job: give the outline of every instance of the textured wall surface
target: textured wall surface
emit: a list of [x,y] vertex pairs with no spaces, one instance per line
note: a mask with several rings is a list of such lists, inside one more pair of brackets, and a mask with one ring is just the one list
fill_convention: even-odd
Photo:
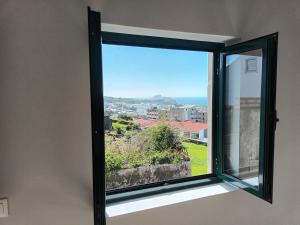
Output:
[[128,169],[125,169],[106,175],[106,188],[107,190],[132,186],[147,184],[157,182],[161,182],[174,179],[178,179],[191,176],[191,162],[184,162],[180,164],[168,164],[156,165],[146,166]]
[[104,22],[152,28],[224,35],[236,35],[244,40],[279,31],[278,84],[278,94],[277,103],[280,120],[276,136],[274,190],[274,201],[273,206],[243,191],[234,192],[112,218],[108,219],[108,225],[248,225],[300,225],[300,183],[298,178],[300,151],[300,111],[299,98],[300,74],[300,46],[299,42],[300,28],[300,2],[296,0],[189,0],[185,1],[173,0],[97,0],[93,1],[75,0],[0,0],[0,7],[0,150],[0,197],[9,197],[10,216],[0,220],[1,225],[93,225],[91,145],[87,21],[86,7],[89,3],[96,9],[101,9]]

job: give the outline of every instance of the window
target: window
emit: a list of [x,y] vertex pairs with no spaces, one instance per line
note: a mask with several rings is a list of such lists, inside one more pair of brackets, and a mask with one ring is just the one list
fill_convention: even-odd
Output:
[[201,176],[211,174],[212,163],[207,141],[211,139],[200,139],[199,134],[208,128],[207,121],[192,115],[194,113],[207,113],[210,100],[207,95],[208,89],[208,79],[209,63],[209,53],[201,51],[181,50],[132,46],[120,44],[105,44],[111,40],[111,34],[106,34],[102,42],[103,89],[104,101],[104,123],[113,125],[104,127],[105,133],[105,163],[106,189],[107,195],[118,193],[145,188],[149,185],[157,185],[176,182],[199,179]]
[[[224,180],[272,203],[273,150],[276,122],[278,121],[275,108],[276,78],[277,33],[253,40],[226,47],[221,43],[206,42],[105,32],[101,32],[100,23],[100,14],[89,10],[89,28],[92,128],[93,154],[93,177],[95,224],[105,224],[105,203],[186,188]],[[208,90],[204,96],[207,103],[198,104],[187,102],[186,97],[199,97],[204,88]],[[197,71],[200,67],[205,69],[205,81],[200,81],[201,72]],[[151,74],[163,68],[166,72],[156,76]],[[180,77],[178,71],[185,71],[184,78]],[[150,65],[147,55],[152,57]],[[172,69],[177,68],[172,72],[168,71],[168,67]],[[189,91],[194,95],[186,95]]]
[[226,47],[222,50],[220,58],[219,101],[218,143],[218,177],[231,183],[272,203],[273,156],[275,129],[276,128],[277,116],[275,104],[276,90],[276,71],[277,49],[277,34],[273,34],[267,36],[231,46]]

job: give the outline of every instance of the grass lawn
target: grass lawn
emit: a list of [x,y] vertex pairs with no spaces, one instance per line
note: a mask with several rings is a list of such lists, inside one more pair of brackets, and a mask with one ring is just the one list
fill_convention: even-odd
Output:
[[117,123],[112,123],[112,127],[115,129],[117,129],[119,126],[119,128],[126,129],[126,128],[128,125]]
[[192,176],[207,174],[207,152],[208,154],[207,146],[186,142],[182,142],[183,145],[186,149],[191,160],[191,164]]

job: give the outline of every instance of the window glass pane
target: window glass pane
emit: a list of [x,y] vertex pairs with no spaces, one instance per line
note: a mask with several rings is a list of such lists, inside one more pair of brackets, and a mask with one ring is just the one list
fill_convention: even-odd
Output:
[[210,172],[211,157],[208,157],[208,142],[209,138],[208,123],[208,92],[209,54],[204,52],[150,48],[103,44],[103,64],[104,104],[105,116],[104,120],[105,128],[105,153],[106,175],[106,190],[111,190],[196,176],[206,174]]
[[224,127],[224,168],[224,172],[228,174],[236,177],[246,182],[255,187],[258,187],[259,161],[260,129],[260,113],[262,69],[262,50],[256,50],[238,54],[230,55],[226,56],[225,96]]

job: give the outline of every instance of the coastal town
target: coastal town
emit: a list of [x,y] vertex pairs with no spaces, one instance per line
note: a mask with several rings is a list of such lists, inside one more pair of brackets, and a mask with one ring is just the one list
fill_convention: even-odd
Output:
[[[105,138],[106,186],[107,190],[117,189],[132,186],[165,181],[170,180],[193,176],[203,175],[208,173],[208,154],[207,145],[208,139],[207,108],[206,101],[199,101],[199,98],[190,98],[178,99],[157,95],[150,98],[126,98],[104,97],[104,107],[105,111],[104,120]],[[147,174],[152,176],[144,176]]]
[[163,121],[178,132],[184,138],[200,142],[206,144],[207,142],[207,105],[178,104],[173,98],[164,97],[159,95],[152,98],[144,99],[104,97],[105,121],[105,129],[109,130],[113,129],[113,124],[114,118],[118,118],[119,115],[126,115],[133,118],[132,122],[142,128],[147,128],[156,126],[159,122]]

